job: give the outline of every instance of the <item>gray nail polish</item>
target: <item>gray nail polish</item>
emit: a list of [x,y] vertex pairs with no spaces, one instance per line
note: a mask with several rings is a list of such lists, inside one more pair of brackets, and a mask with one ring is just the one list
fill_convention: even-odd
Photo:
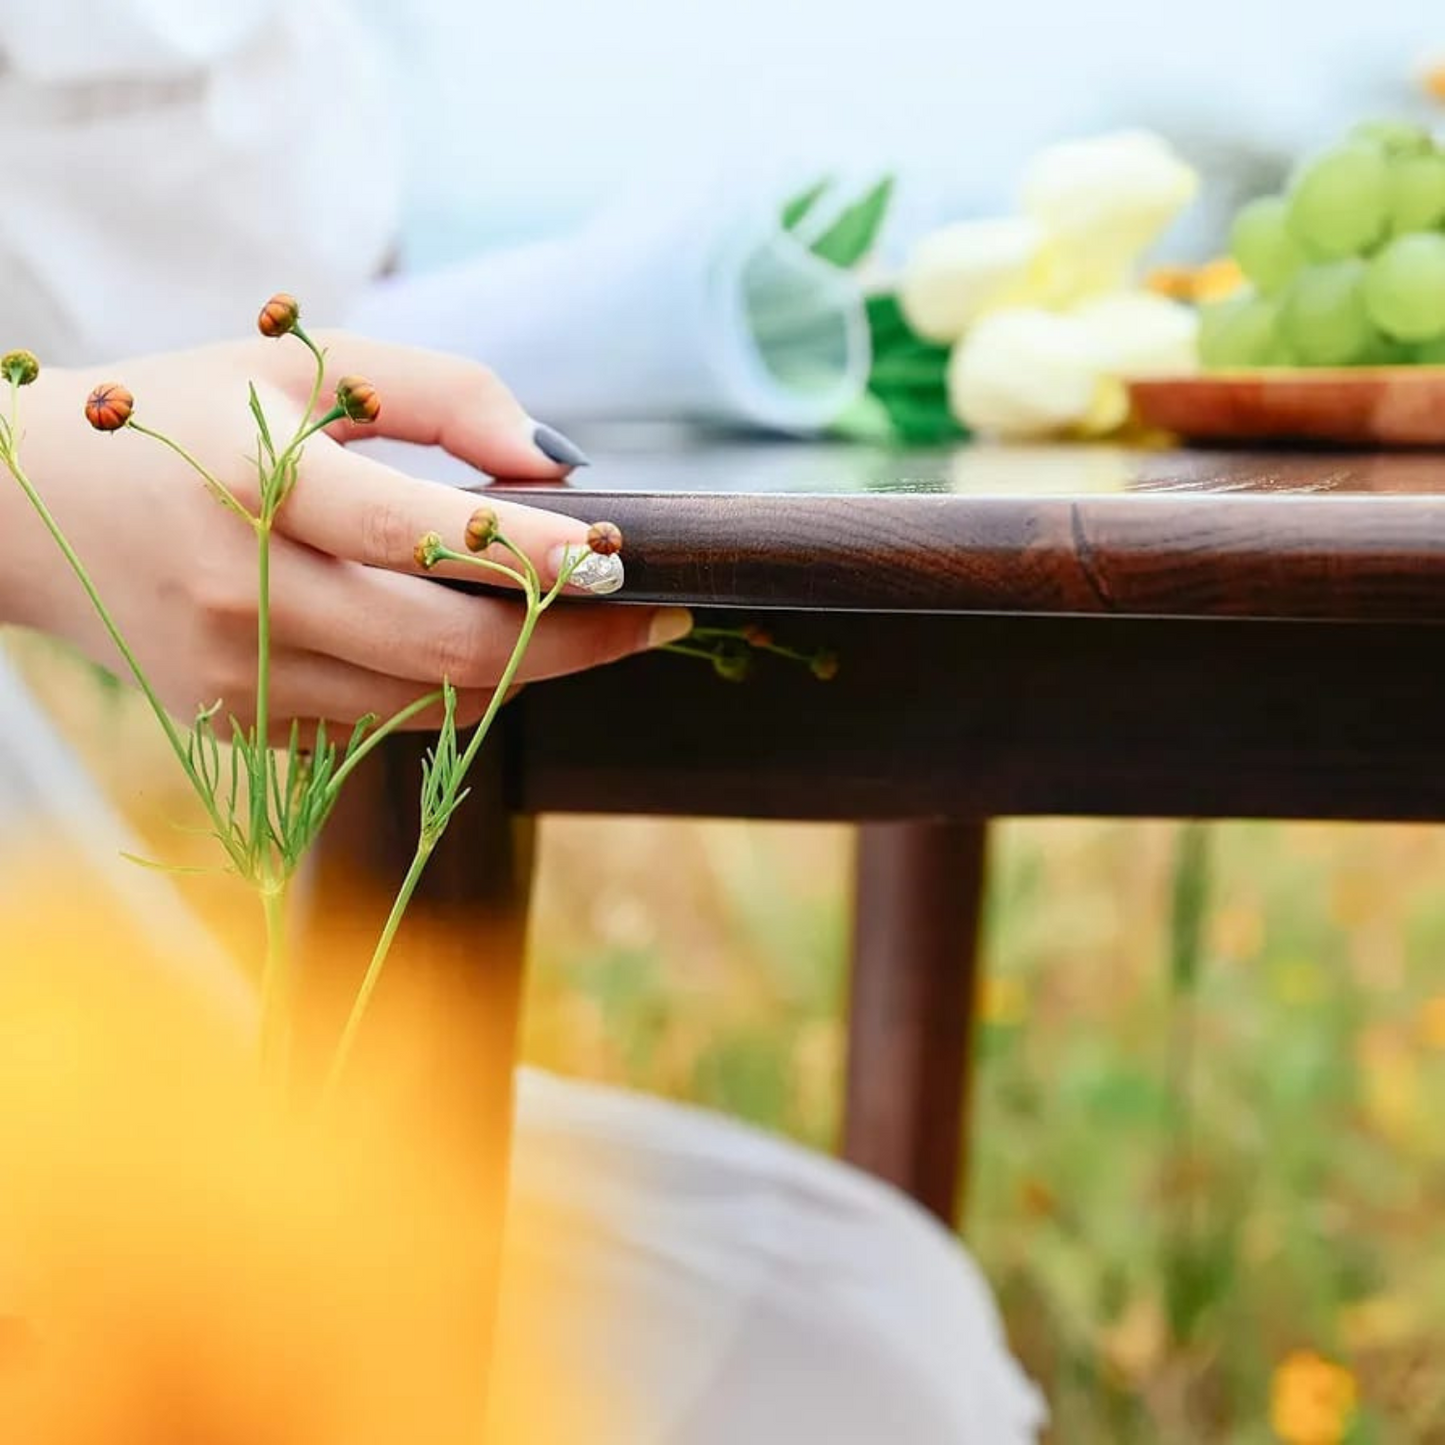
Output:
[[581,467],[589,465],[589,458],[576,444],[556,429],[538,422],[534,427],[533,444],[550,460],[568,467]]

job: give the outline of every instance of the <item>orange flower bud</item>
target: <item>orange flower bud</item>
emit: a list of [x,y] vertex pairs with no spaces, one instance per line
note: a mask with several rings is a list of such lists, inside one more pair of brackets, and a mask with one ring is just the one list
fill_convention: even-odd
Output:
[[623,543],[622,533],[614,523],[604,521],[593,524],[589,529],[586,540],[589,550],[596,555],[605,556],[615,555],[621,552]]
[[299,321],[300,309],[296,298],[287,293],[278,292],[267,301],[259,313],[257,321],[258,329],[263,336],[270,338],[280,337],[292,331]]
[[821,681],[831,681],[838,675],[839,667],[839,660],[835,652],[829,651],[822,651],[815,655],[810,664],[810,669],[814,677]]
[[483,551],[497,539],[500,529],[499,520],[496,513],[490,508],[479,508],[471,516],[466,526],[465,539],[467,548],[474,553]]
[[413,555],[417,566],[424,570],[431,570],[441,558],[444,547],[443,538],[435,531],[423,535],[416,544]]
[[359,376],[345,376],[338,382],[335,395],[336,403],[348,419],[355,423],[364,424],[374,423],[378,418],[381,407],[379,395],[371,382]]
[[772,647],[774,640],[773,635],[770,630],[760,624],[748,624],[742,628],[742,635],[744,639],[751,647],[760,649]]
[[12,384],[20,386],[28,385],[35,381],[39,372],[39,362],[32,352],[24,350],[13,350],[0,357],[0,371]]
[[91,426],[101,432],[112,432],[124,427],[131,417],[134,407],[134,398],[131,392],[120,383],[110,382],[96,387],[86,402],[85,415]]

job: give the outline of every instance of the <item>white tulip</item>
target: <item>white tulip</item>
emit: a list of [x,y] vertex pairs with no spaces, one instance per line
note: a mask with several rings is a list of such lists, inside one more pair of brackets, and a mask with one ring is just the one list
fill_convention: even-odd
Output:
[[1044,230],[1034,221],[1023,217],[966,221],[948,226],[924,237],[911,253],[900,279],[899,302],[908,325],[923,338],[946,345],[959,339],[972,324],[988,310],[1027,297],[1031,271],[1045,244]]
[[1053,145],[1040,152],[1026,169],[1022,190],[1023,211],[1061,241],[1083,247],[1104,258],[1109,271],[1134,262],[1196,196],[1200,178],[1162,138],[1148,131],[1128,130]]
[[1030,306],[997,311],[980,319],[953,351],[947,373],[950,404],[957,418],[971,430],[1007,438],[1044,437],[1084,428],[1090,419],[1100,387],[1100,366],[1088,329],[1074,317]]
[[1198,314],[1194,308],[1148,291],[1129,291],[1083,303],[1071,313],[1085,329],[1089,344],[1102,371],[1119,377],[1185,375],[1197,370]]

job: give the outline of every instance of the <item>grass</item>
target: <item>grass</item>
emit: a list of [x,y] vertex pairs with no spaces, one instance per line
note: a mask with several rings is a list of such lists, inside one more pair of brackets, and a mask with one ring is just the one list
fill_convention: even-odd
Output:
[[[1233,823],[1208,828],[1209,879],[1195,959],[1172,927],[1178,824],[1029,821],[995,827],[974,1125],[977,1140],[964,1233],[999,1293],[1015,1347],[1054,1403],[1056,1440],[1070,1445],[1272,1441],[1268,1405],[1273,1372],[1294,1350],[1314,1350],[1354,1372],[1362,1401],[1349,1441],[1445,1443],[1445,1257],[1435,1247],[1445,1150],[1445,829]],[[710,1105],[825,1149],[838,1134],[844,1044],[850,834],[839,828],[555,819],[544,824],[525,1040],[528,1058],[568,1075],[618,1081]],[[160,772],[136,764],[153,741],[114,697],[104,717],[51,667],[41,680],[69,732],[119,798],[168,810]]]
[[[1291,1351],[1311,1348],[1355,1371],[1364,1402],[1350,1439],[1445,1441],[1445,1363],[1434,1326],[1445,1309],[1445,1264],[1432,1249],[1437,1190],[1445,1178],[1445,1134],[1435,1125],[1445,1098],[1445,833],[1421,828],[1224,824],[1205,831],[1213,875],[1196,973],[1170,967],[1173,872],[1179,824],[1030,821],[996,827],[974,1125],[977,1141],[965,1234],[1000,1293],[1015,1346],[1052,1398],[1060,1440],[1087,1442],[1267,1441],[1270,1378]],[[545,827],[527,1053],[545,1066],[704,1102],[824,1148],[836,1138],[843,1054],[848,838],[846,830],[565,819]]]

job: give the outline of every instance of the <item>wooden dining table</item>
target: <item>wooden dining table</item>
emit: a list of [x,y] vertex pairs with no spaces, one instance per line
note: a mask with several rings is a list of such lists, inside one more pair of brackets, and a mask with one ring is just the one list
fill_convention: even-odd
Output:
[[[897,450],[636,426],[581,433],[595,463],[564,486],[495,486],[495,494],[621,526],[628,585],[615,599],[569,605],[683,604],[708,626],[763,622],[780,643],[837,654],[837,677],[822,682],[805,667],[764,656],[744,682],[727,681],[699,661],[657,652],[525,690],[503,713],[470,802],[453,824],[425,885],[422,906],[459,924],[467,941],[452,961],[475,998],[471,1044],[445,1065],[465,1082],[484,1177],[504,1188],[535,818],[554,813],[847,821],[858,828],[842,1154],[952,1220],[966,1171],[970,1049],[989,820],[1010,815],[1421,820],[1445,818],[1445,584],[1445,455],[1308,450],[1170,450],[1074,445]],[[347,877],[398,878],[414,846],[419,741],[398,739],[357,785],[332,829],[326,865]]]

